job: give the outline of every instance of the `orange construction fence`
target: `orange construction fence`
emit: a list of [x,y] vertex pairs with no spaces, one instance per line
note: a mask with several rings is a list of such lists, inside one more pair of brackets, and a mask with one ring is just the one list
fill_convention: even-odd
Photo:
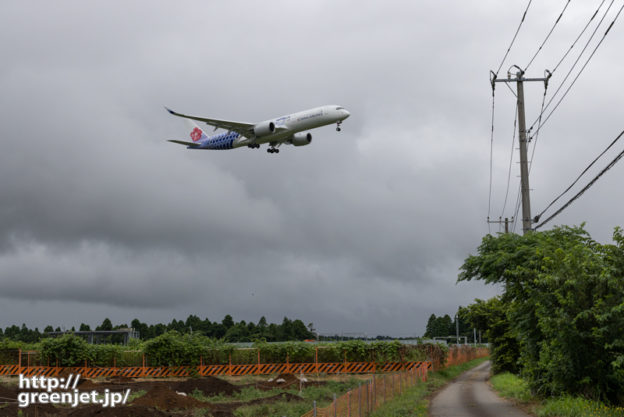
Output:
[[383,373],[424,368],[428,369],[432,366],[430,362],[396,362],[380,364],[372,362],[343,362],[341,363],[305,363],[257,364],[236,365],[232,364],[224,365],[176,366],[150,367],[146,366],[136,367],[90,367],[86,365],[81,367],[30,366],[14,365],[0,365],[0,376],[13,376],[21,374],[25,376],[59,376],[69,374],[79,374],[83,377],[93,378],[98,377],[172,377],[225,375],[230,376],[255,375],[266,375],[279,373],[328,374]]

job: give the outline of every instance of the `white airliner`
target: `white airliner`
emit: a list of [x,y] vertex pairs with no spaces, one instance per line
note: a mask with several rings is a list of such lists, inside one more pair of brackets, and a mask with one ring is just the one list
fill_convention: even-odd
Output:
[[[283,144],[290,144],[296,146],[302,146],[310,144],[312,140],[312,134],[304,131],[335,123],[337,132],[341,130],[340,124],[351,115],[346,109],[337,105],[327,105],[256,123],[247,123],[213,119],[184,115],[167,108],[168,112],[173,115],[188,119],[191,126],[190,135],[191,141],[175,140],[168,141],[187,146],[188,149],[202,149],[221,150],[237,148],[245,146],[252,148],[259,148],[261,144],[268,143],[267,153],[279,153],[278,147]],[[223,129],[227,132],[209,136],[197,125],[192,120],[203,122],[217,129]]]

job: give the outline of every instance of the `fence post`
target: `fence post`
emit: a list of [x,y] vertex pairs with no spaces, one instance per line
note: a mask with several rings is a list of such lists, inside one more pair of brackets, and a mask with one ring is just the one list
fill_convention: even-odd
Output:
[[334,392],[333,397],[334,413],[334,417],[337,417],[337,404],[336,395]]
[[362,408],[361,399],[362,395],[361,394],[361,383],[358,383],[358,417],[361,417]]
[[313,416],[316,417],[317,417],[317,411],[316,404],[316,400],[314,400],[313,403]]
[[318,365],[318,346],[316,346],[315,349],[315,368],[317,376],[318,379],[319,370]]
[[286,359],[286,373],[290,373],[289,356],[288,352],[287,354]]
[[229,363],[228,372],[229,376],[232,376],[232,366],[231,355],[231,351],[229,354]]
[[351,391],[348,391],[347,394],[347,411],[348,417],[352,416],[351,415],[351,409],[350,404],[351,398]]
[[145,355],[143,352],[142,357],[142,364],[141,375],[142,377],[145,376],[145,368],[146,364]]
[[260,351],[258,347],[257,350],[257,372],[256,372],[259,376],[260,372]]
[[373,375],[373,410],[376,409],[376,398],[377,394],[376,387],[376,379],[374,373]]
[[382,382],[383,390],[383,398],[384,404],[386,401],[386,378],[384,375],[382,378],[383,384]]
[[21,358],[22,354],[21,353],[21,349],[18,349],[18,373],[22,373],[21,370]]

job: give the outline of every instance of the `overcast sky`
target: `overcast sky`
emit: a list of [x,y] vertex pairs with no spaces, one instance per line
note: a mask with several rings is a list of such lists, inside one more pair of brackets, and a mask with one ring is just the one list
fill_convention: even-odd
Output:
[[[526,1],[312,1],[82,2],[1,2],[0,16],[0,325],[57,326],[99,325],[106,316],[116,323],[128,323],[135,317],[152,324],[194,314],[218,322],[228,313],[236,320],[281,322],[284,316],[310,322],[322,333],[356,332],[371,335],[422,335],[429,314],[453,314],[458,306],[495,295],[498,289],[475,283],[456,284],[458,269],[487,232],[491,99],[488,72],[497,69],[526,7]],[[618,21],[567,97],[541,131],[531,176],[533,214],[542,210],[621,131],[624,63],[620,49],[624,39],[623,23]],[[190,115],[254,122],[325,104],[341,104],[351,112],[340,133],[330,126],[314,130],[310,147],[283,147],[278,155],[250,149],[196,152],[164,140],[186,137],[186,125],[163,110],[164,105]],[[586,194],[549,225],[587,223],[587,228],[599,241],[608,242],[615,226],[624,224],[622,181],[624,165],[616,165]],[[500,83],[496,90],[492,217],[501,215],[505,197],[515,109],[512,93]],[[544,69],[553,69],[601,1],[571,2],[557,27],[526,75],[541,78]],[[511,64],[527,65],[567,1],[535,1],[499,76],[504,77]],[[585,57],[623,4],[607,0],[591,27],[553,76],[548,91],[554,93],[610,2],[612,6]],[[538,117],[544,86],[538,82],[525,85],[528,124]],[[515,150],[506,216],[512,217],[518,184],[518,158]],[[619,143],[580,184],[585,183],[624,147]]]

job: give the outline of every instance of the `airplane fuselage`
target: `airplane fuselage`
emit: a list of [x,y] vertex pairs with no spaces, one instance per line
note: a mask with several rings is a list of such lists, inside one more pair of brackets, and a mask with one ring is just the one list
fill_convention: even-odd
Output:
[[237,148],[242,146],[257,145],[268,143],[273,145],[282,143],[288,141],[297,133],[308,130],[331,124],[338,123],[350,116],[349,112],[339,106],[333,105],[326,105],[283,116],[260,123],[258,125],[263,123],[267,124],[272,123],[274,126],[274,131],[268,134],[249,138],[235,132],[230,131],[202,138],[196,142],[200,146],[192,147],[188,149],[202,149],[221,150]]

